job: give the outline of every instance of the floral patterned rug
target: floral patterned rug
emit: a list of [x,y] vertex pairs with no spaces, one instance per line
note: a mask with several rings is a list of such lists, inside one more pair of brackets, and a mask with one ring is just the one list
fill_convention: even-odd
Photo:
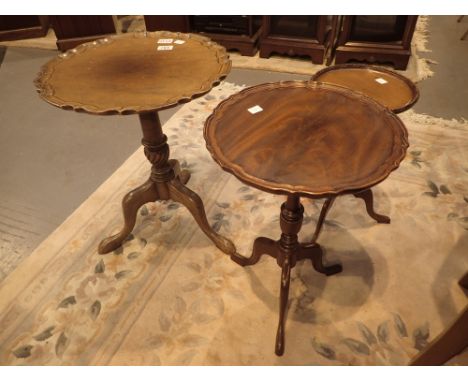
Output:
[[[320,240],[328,261],[341,261],[345,271],[328,278],[314,271],[309,262],[300,262],[292,271],[289,312],[286,327],[286,350],[283,357],[274,356],[274,343],[278,317],[280,269],[271,257],[264,258],[253,267],[241,268],[220,251],[204,236],[186,209],[174,202],[150,203],[140,209],[136,228],[121,249],[104,256],[97,254],[97,243],[121,224],[120,202],[126,192],[146,180],[150,165],[139,149],[47,239],[3,281],[0,290],[0,364],[9,365],[403,365],[455,318],[468,301],[456,282],[468,268],[468,121],[446,121],[408,111],[400,115],[408,128],[411,146],[400,168],[374,189],[377,211],[392,216],[391,225],[379,225],[367,216],[362,201],[348,196],[339,197],[331,211]],[[214,229],[232,239],[241,254],[249,254],[253,239],[259,235],[277,238],[279,234],[278,210],[284,198],[271,195],[244,185],[216,165],[206,150],[202,135],[203,123],[218,102],[242,87],[225,82],[205,96],[182,107],[164,127],[172,149],[172,155],[193,173],[189,186],[201,196]],[[301,238],[310,239],[322,203],[303,200],[306,213]]]

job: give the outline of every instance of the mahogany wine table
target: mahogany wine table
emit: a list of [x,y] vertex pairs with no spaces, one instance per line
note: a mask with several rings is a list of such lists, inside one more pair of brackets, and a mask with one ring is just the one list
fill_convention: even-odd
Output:
[[395,113],[399,113],[409,109],[416,103],[419,97],[419,91],[413,82],[407,78],[393,71],[380,67],[361,64],[344,64],[327,67],[321,70],[312,77],[312,80],[316,81],[329,83],[349,88],[349,89],[361,92],[377,101],[390,109]]
[[[405,155],[408,145],[406,128],[398,117],[388,109],[369,97],[339,86],[315,82],[288,81],[264,84],[245,89],[220,103],[206,122],[204,133],[207,146],[215,161],[225,170],[233,174],[244,183],[270,193],[287,195],[287,201],[281,205],[280,224],[282,233],[279,240],[262,237],[255,239],[252,256],[248,258],[235,254],[231,255],[232,260],[243,266],[256,264],[264,253],[275,258],[282,269],[279,322],[275,350],[277,356],[284,353],[284,327],[290,280],[290,272],[298,260],[310,259],[316,271],[329,275],[342,271],[341,265],[324,266],[322,259],[323,254],[316,235],[310,243],[298,243],[298,236],[302,223],[304,210],[299,197],[322,198],[366,190],[384,180],[399,164]],[[318,226],[324,222],[319,220]]]
[[61,108],[87,112],[93,114],[138,114],[143,134],[144,153],[152,165],[150,177],[144,184],[129,192],[123,199],[124,226],[119,233],[103,240],[99,246],[99,254],[107,253],[119,247],[133,229],[138,209],[145,203],[170,199],[183,204],[189,210],[204,233],[223,251],[229,254],[236,253],[233,243],[213,231],[207,220],[202,200],[198,195],[185,186],[190,176],[186,170],[181,171],[177,160],[169,160],[169,148],[166,135],[162,132],[158,111],[187,102],[208,92],[230,72],[231,63],[224,48],[199,35],[164,32],[147,33],[119,35],[80,45],[48,62],[42,69],[35,82],[39,94],[46,101]]
[[[316,73],[311,79],[315,81],[324,82],[341,86],[360,92],[374,99],[391,110],[395,113],[399,113],[407,110],[413,106],[419,98],[419,91],[413,82],[407,78],[393,71],[380,67],[361,64],[343,64],[325,68]],[[373,194],[371,189],[368,189],[354,194],[355,197],[364,199],[368,215],[379,223],[390,223],[390,217],[376,213],[373,208]],[[334,202],[335,196],[330,196],[325,202],[320,215],[320,222],[324,221]],[[318,236],[321,225],[317,225],[317,230],[314,235]]]

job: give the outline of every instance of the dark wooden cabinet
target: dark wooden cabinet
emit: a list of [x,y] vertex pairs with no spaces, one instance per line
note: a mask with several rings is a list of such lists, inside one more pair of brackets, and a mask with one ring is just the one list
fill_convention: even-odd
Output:
[[291,16],[263,16],[263,30],[260,45],[260,57],[267,58],[273,53],[286,54],[292,56],[296,55],[303,56],[309,56],[313,63],[322,64],[329,44],[332,30],[333,20],[333,16],[320,16],[295,15]]
[[172,31],[197,33],[206,35],[214,41],[222,45],[228,50],[237,50],[243,55],[254,56],[258,49],[258,42],[260,37],[262,20],[262,16],[210,15],[211,16],[199,15],[192,16],[145,16],[145,23],[148,31],[165,30]]
[[112,16],[87,16],[78,15],[74,16],[51,16],[51,22],[57,37],[57,47],[62,51],[73,48],[82,43],[95,40],[116,32]]
[[[335,57],[335,63],[339,64],[351,61],[365,61],[369,63],[393,64],[396,69],[405,69],[411,54],[411,42],[418,16],[393,15],[377,16],[275,15],[271,16],[201,15],[188,16],[184,15],[144,15],[146,30],[151,31],[163,30],[176,32],[204,34],[227,49],[239,51],[242,55],[253,56],[260,50],[260,57],[267,58],[273,53],[295,56],[308,56],[314,64],[322,64],[325,58],[328,66]],[[51,23],[55,30],[58,48],[63,51],[74,47],[84,42],[91,41],[116,32],[113,16],[50,16]],[[12,37],[11,31],[3,32],[11,27],[7,22],[13,22],[6,16],[0,16],[0,37],[4,34]],[[21,16],[26,29],[39,30],[33,25],[38,23],[38,16]]]
[[365,61],[371,63],[390,63],[394,65],[395,69],[405,70],[411,54],[411,42],[418,16],[407,16],[401,15],[397,16],[387,15],[383,16],[373,15],[371,16],[343,16],[341,26],[335,51],[335,64],[345,63],[349,61]]
[[189,18],[188,16],[180,15],[171,16],[163,15],[145,15],[144,19],[147,31],[164,31],[181,32],[186,33],[190,31]]
[[260,37],[262,21],[262,16],[236,16],[190,16],[190,25],[191,31],[196,33],[205,34],[218,43],[222,45],[228,50],[238,50],[242,55],[249,56],[254,56],[258,49],[258,42]]
[[49,26],[49,16],[15,15],[9,15],[7,16],[0,16],[0,41],[14,40],[41,37],[46,36]]

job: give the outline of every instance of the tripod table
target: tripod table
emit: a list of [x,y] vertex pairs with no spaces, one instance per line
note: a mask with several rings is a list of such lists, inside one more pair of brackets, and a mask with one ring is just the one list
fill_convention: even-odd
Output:
[[134,228],[138,209],[145,203],[169,199],[181,203],[189,210],[204,233],[225,253],[234,254],[235,248],[232,242],[215,232],[209,225],[201,198],[185,185],[191,176],[186,170],[181,171],[177,160],[169,160],[169,147],[158,117],[158,111],[187,102],[208,92],[230,72],[231,63],[225,49],[207,38],[200,35],[165,32],[123,34],[83,44],[58,56],[44,65],[35,82],[39,94],[46,101],[60,108],[102,115],[115,114],[138,114],[143,134],[144,153],[153,166],[147,182],[126,194],[122,203],[124,219],[124,226],[117,234],[103,240],[98,247],[99,253],[105,254],[118,248]]
[[[403,112],[409,109],[416,103],[419,98],[419,92],[415,84],[410,80],[397,72],[381,67],[362,64],[342,64],[328,67],[321,70],[312,77],[312,81],[324,82],[348,88],[354,91],[360,92],[372,98],[388,108],[396,114]],[[369,216],[379,223],[390,223],[390,217],[374,212],[373,193],[371,188],[354,193],[354,197],[363,199]],[[318,237],[324,221],[335,200],[335,196],[331,196],[324,202],[315,232],[313,237]]]
[[323,264],[323,252],[315,237],[310,243],[298,243],[298,236],[302,223],[304,210],[299,197],[321,198],[356,192],[367,189],[381,182],[398,167],[406,152],[408,145],[406,128],[398,117],[388,109],[369,97],[339,86],[315,82],[288,81],[284,82],[262,84],[245,89],[221,102],[206,121],[204,134],[208,149],[216,162],[225,170],[233,174],[243,182],[266,192],[285,195],[288,199],[282,204],[280,216],[281,237],[277,241],[264,237],[258,237],[254,242],[252,255],[248,258],[235,254],[231,255],[232,260],[243,266],[256,264],[264,253],[274,257],[281,268],[280,310],[275,349],[277,356],[284,353],[284,329],[291,270],[299,260],[310,259],[316,271],[329,275],[342,271],[341,265],[327,266]]

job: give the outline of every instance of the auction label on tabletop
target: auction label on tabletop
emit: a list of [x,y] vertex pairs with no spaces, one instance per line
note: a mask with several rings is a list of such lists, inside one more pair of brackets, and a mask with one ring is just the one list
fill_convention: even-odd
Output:
[[255,106],[254,106],[248,109],[248,110],[251,114],[255,114],[260,112],[264,110],[258,105],[257,105]]

